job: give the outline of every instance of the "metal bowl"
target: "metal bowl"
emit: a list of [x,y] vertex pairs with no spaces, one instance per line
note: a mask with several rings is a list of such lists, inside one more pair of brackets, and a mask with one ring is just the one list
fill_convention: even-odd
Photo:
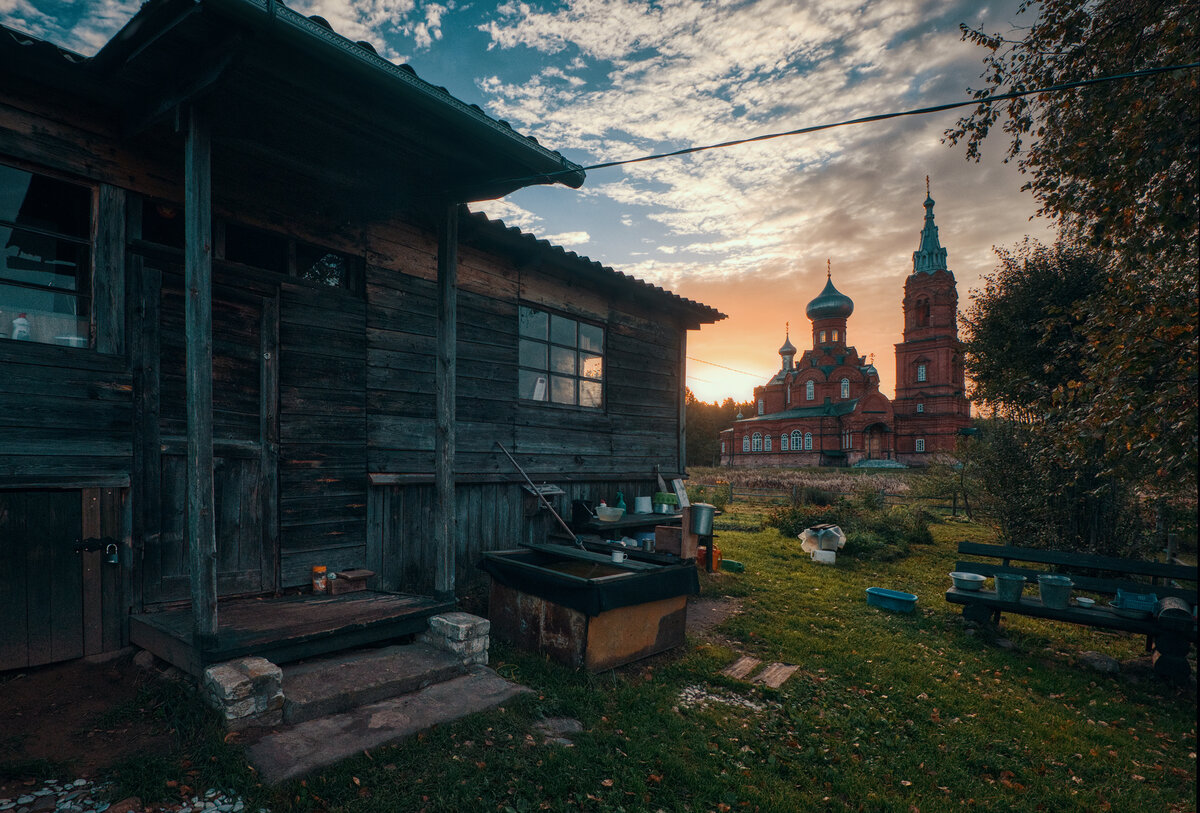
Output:
[[949,574],[956,589],[972,591],[979,591],[984,583],[986,577],[978,574],[967,572],[956,571]]

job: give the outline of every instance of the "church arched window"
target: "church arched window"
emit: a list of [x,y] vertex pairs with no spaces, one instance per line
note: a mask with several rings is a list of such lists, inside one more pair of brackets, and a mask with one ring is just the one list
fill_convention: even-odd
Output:
[[750,452],[750,436],[743,436],[742,447],[742,452]]
[[752,451],[757,452],[762,451],[762,437],[761,433],[755,432],[752,437]]
[[789,435],[785,432],[781,434],[780,443],[780,451],[789,451]]
[[915,441],[915,451],[921,453],[925,452],[925,438],[917,438]]
[[804,433],[804,449],[807,451],[811,451],[813,447],[812,446],[812,433]]
[[916,380],[919,382],[925,382],[927,374],[926,371],[926,364],[921,363],[916,366]]
[[768,452],[772,452],[772,437],[769,433],[764,436],[764,451]]
[[841,391],[841,399],[847,399],[850,397],[850,380],[847,378],[843,378],[840,383]]
[[764,402],[762,399],[758,399],[757,404],[757,415],[764,415]]
[[815,399],[815,384],[811,379],[805,383],[805,390],[806,400],[810,401]]
[[831,341],[835,343],[839,341],[839,330],[833,329],[831,332]]
[[930,304],[928,298],[921,298],[916,302],[915,317],[916,326],[920,327],[927,326],[930,320]]
[[799,430],[794,430],[791,434],[791,448],[795,451],[801,451],[803,448],[803,433]]

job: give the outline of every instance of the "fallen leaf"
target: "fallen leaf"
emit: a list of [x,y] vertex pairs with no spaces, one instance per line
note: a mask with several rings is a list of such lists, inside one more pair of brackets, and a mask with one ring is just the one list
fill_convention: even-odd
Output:
[[612,787],[615,781],[611,779],[605,779],[600,783],[606,787]]

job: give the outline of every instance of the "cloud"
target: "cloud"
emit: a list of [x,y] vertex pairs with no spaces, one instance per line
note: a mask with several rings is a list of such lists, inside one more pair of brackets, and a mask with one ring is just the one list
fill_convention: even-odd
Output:
[[548,235],[543,238],[553,244],[562,246],[568,248],[588,243],[590,239],[589,233],[585,231],[575,231]]

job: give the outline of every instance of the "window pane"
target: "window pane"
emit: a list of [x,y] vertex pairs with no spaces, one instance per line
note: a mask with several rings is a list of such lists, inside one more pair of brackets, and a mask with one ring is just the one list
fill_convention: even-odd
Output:
[[350,287],[350,272],[348,258],[338,253],[311,246],[296,245],[296,274],[299,279],[329,287]]
[[71,294],[0,284],[0,338],[86,348],[89,344],[89,299]]
[[89,188],[10,167],[0,165],[0,220],[13,224],[49,231],[83,240],[90,240],[91,206],[92,194]]
[[576,404],[576,379],[559,376],[551,376],[551,401],[555,403],[568,404]]
[[519,398],[527,400],[546,401],[548,396],[547,378],[545,374],[526,370],[519,370]]
[[224,256],[226,260],[280,273],[286,274],[288,270],[288,240],[280,236],[236,224],[230,223],[225,225],[225,251]]
[[519,332],[521,336],[535,338],[545,341],[547,337],[549,315],[545,312],[525,307],[520,307],[519,312]]
[[552,315],[550,319],[550,340],[555,343],[568,346],[573,348],[577,346],[577,336],[576,332],[577,324],[574,320],[569,319],[555,315]]
[[582,406],[598,408],[602,407],[602,385],[598,382],[584,380],[579,382],[579,405]]
[[142,209],[142,239],[155,243],[183,249],[185,240],[184,231],[184,220],[182,207],[171,204],[144,201]]
[[592,355],[580,353],[580,366],[579,373],[582,377],[597,380],[602,379],[603,369],[603,357],[596,355]]
[[579,323],[579,347],[583,350],[599,353],[603,353],[603,328],[592,325]]
[[547,370],[547,345],[527,339],[520,339],[519,344],[519,362],[521,366],[535,368],[539,370]]
[[576,351],[558,347],[550,347],[550,368],[552,372],[572,375],[576,375]]
[[60,290],[74,291],[86,289],[89,262],[87,245],[23,230],[0,227],[0,244],[3,248],[3,253],[0,257],[0,279],[22,282]]

